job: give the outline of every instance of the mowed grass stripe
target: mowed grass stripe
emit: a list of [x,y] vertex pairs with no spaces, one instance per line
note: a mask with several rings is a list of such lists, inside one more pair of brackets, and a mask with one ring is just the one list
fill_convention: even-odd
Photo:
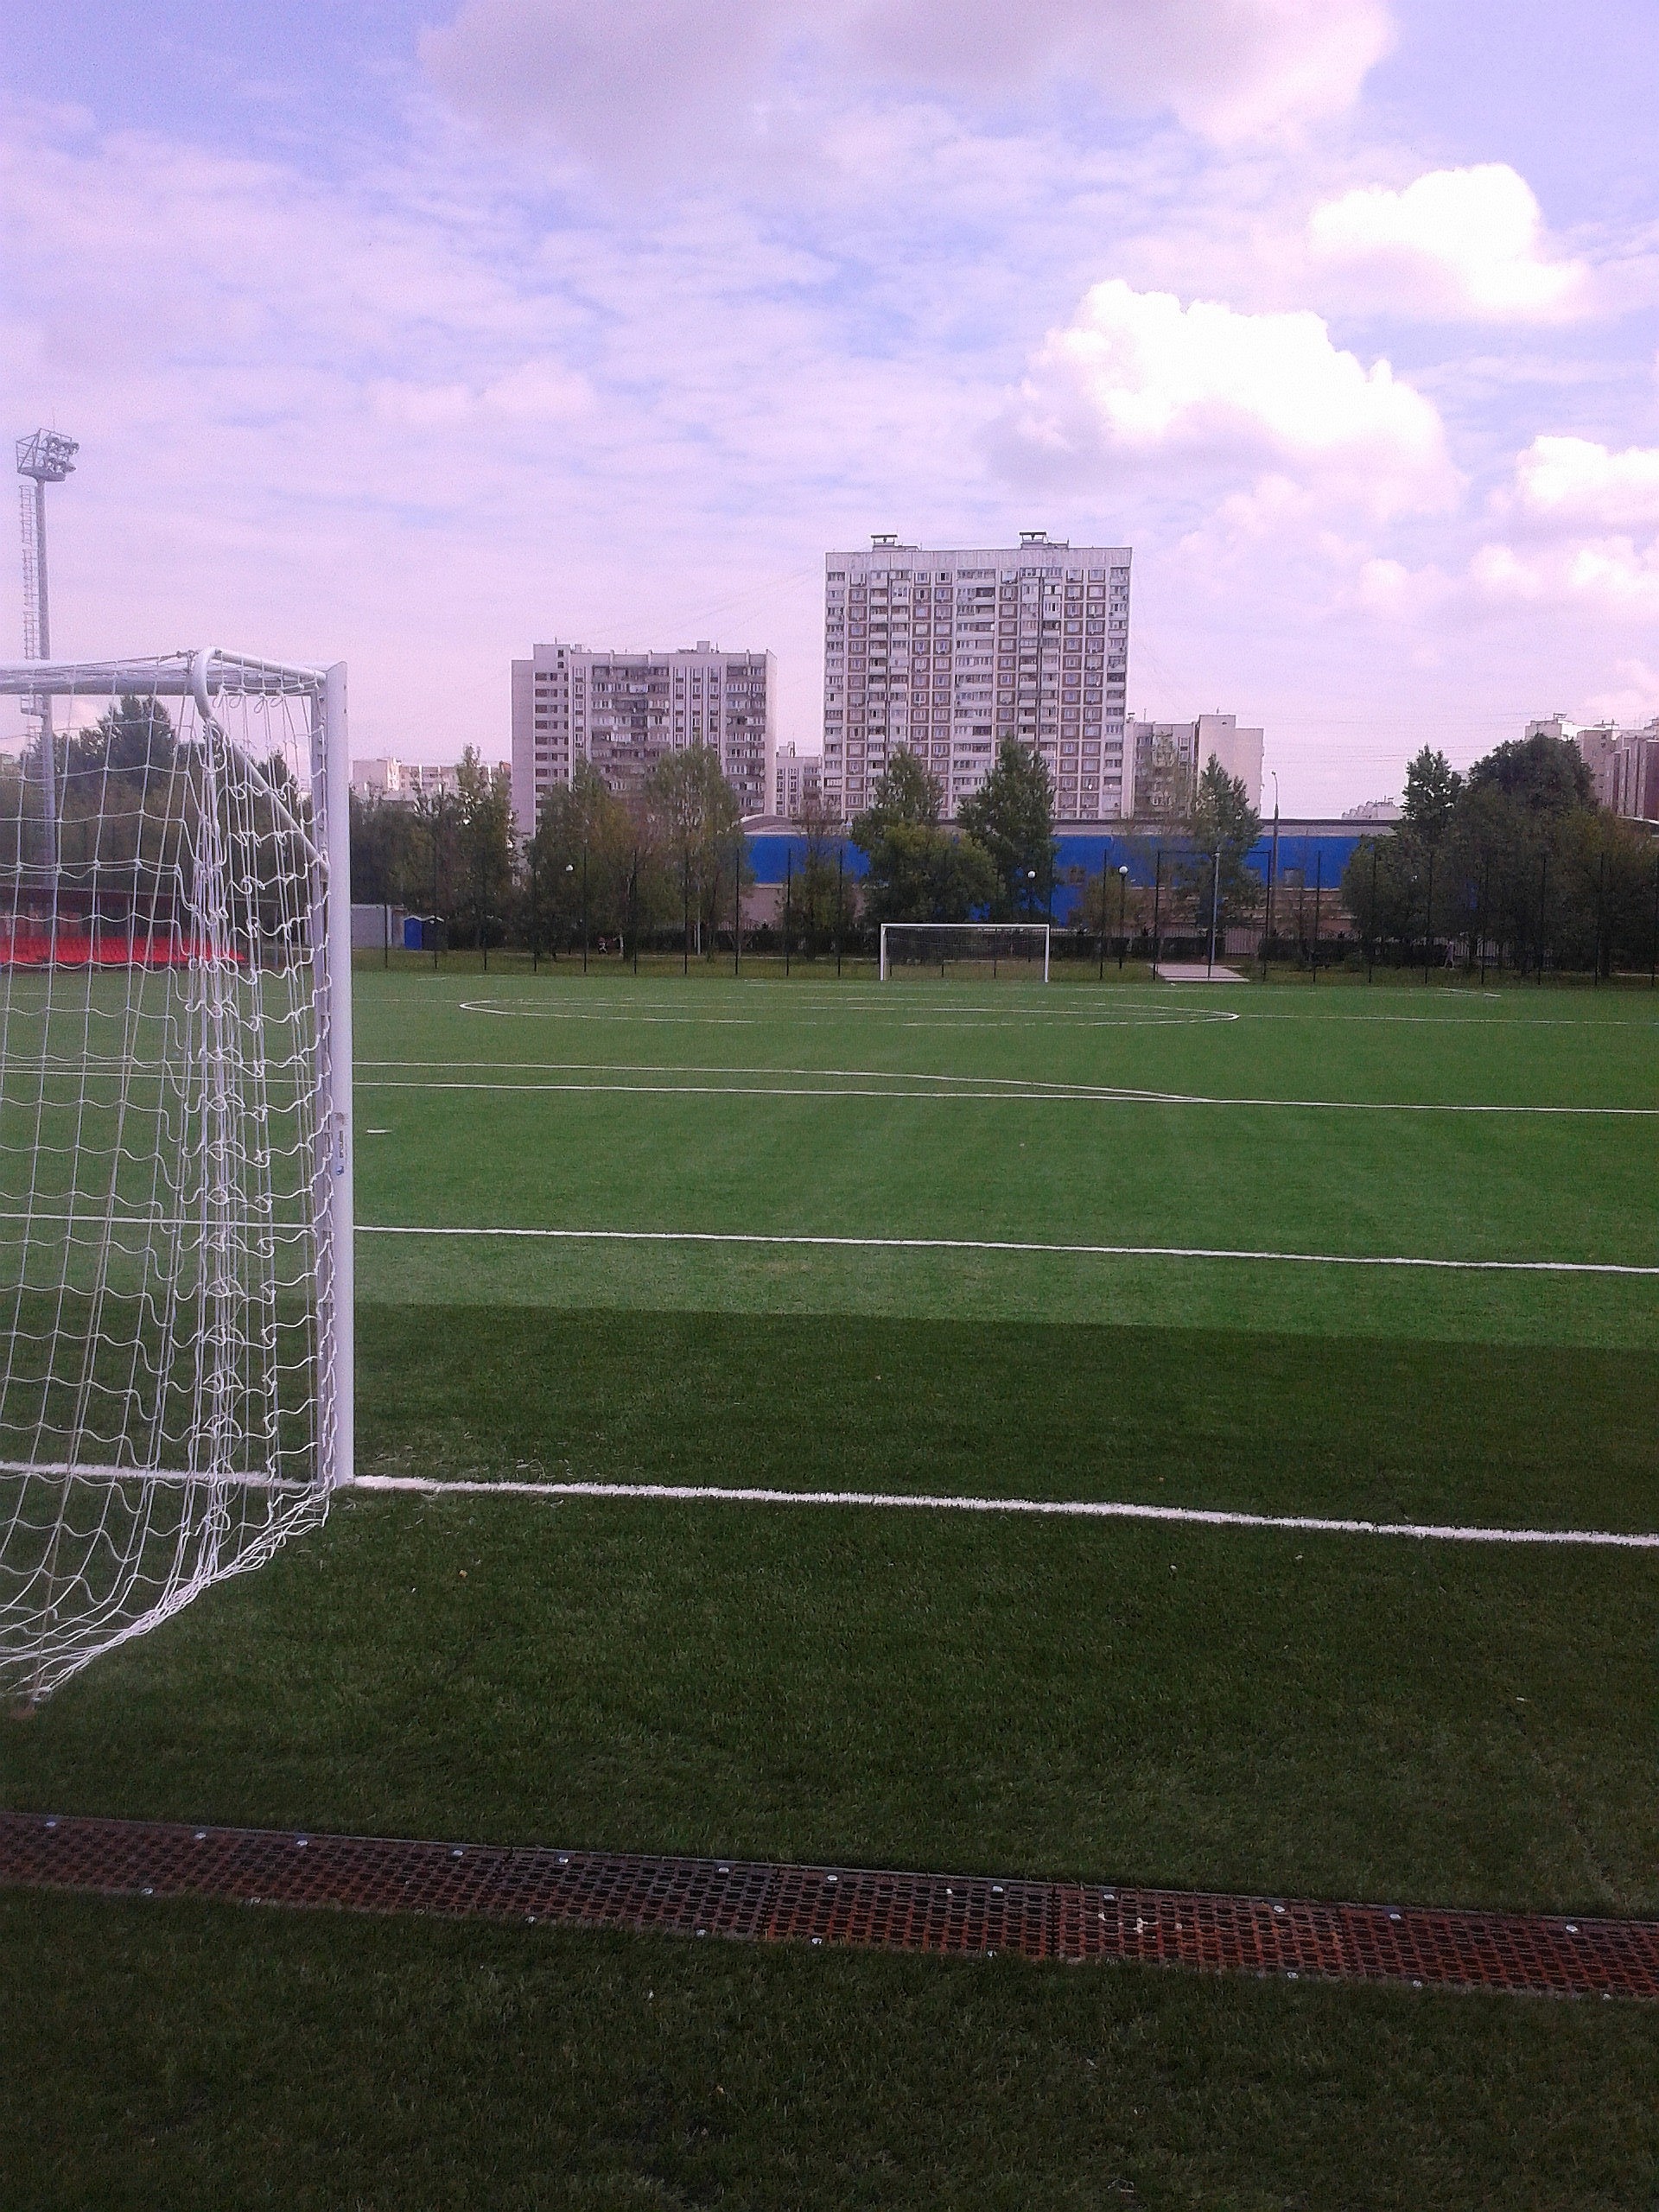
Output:
[[436,1478],[718,1485],[810,1492],[1103,1502],[1415,1524],[1599,1529],[1641,1535],[1659,1525],[1650,1407],[1659,1400],[1659,1353],[1589,1350],[1548,1360],[1529,1349],[1307,1338],[1196,1327],[1169,1329],[839,1317],[539,1311],[460,1306],[364,1307],[359,1313],[359,1472]]

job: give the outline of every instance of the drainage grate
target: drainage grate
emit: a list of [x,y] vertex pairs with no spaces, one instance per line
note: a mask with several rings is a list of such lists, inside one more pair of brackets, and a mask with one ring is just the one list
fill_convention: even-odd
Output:
[[1650,1999],[1659,1997],[1659,1923],[1321,1903],[1088,1885],[542,1848],[422,1841],[0,1813],[0,1885],[139,1895],[674,1931],[686,1936],[1074,1962],[1136,1960],[1213,1972]]

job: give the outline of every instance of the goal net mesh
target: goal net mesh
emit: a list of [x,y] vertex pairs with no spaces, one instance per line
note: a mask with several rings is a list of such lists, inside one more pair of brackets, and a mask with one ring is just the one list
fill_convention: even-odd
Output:
[[974,924],[950,925],[886,924],[881,937],[881,973],[888,977],[968,971],[975,976],[1027,977],[1039,980],[1044,976],[1049,931],[1046,924]]
[[350,1285],[334,1183],[346,1164],[334,1061],[350,1038],[329,937],[328,785],[327,678],[214,654],[104,666],[0,669],[0,690],[21,700],[20,749],[0,759],[0,1694],[27,1700],[43,1695],[100,1652],[157,1624],[219,1578],[261,1563],[287,1535],[322,1518],[335,1465],[342,1394],[341,1292]]

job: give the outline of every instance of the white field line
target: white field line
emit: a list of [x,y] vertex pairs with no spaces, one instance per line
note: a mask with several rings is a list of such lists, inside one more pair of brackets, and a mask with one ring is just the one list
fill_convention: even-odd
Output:
[[[792,1080],[772,1085],[553,1082],[543,1083],[486,1082],[445,1078],[410,1081],[379,1076],[359,1077],[358,1089],[471,1089],[489,1091],[639,1091],[642,1095],[868,1096],[950,1100],[1118,1103],[1328,1111],[1659,1118],[1659,1107],[1449,1102],[1404,1102],[1230,1096],[1044,1080],[861,1069],[733,1065],[609,1063],[502,1063],[492,1061],[364,1060],[357,1065],[368,1070],[493,1069],[503,1074],[772,1076]],[[835,1090],[806,1089],[798,1078],[833,1079]],[[912,1085],[909,1090],[868,1090],[845,1087],[851,1084]]]
[[[784,1010],[796,1017],[795,1027],[830,1027],[832,1020],[815,1019],[819,1014],[871,1014],[901,1016],[897,1026],[907,1028],[1027,1028],[1038,1027],[1138,1028],[1204,1025],[1236,1020],[1238,1014],[1227,1009],[1170,1006],[1123,1007],[1112,1013],[1090,1006],[1022,1014],[1006,1006],[978,1007],[942,1003],[931,1018],[917,1018],[912,1009],[882,1000],[855,1001],[849,998],[798,1001]],[[622,1001],[590,1001],[583,1006],[512,1006],[487,1001],[462,1001],[456,1010],[505,1018],[626,1022],[661,1026],[760,1026],[761,1017],[678,1013],[643,1013]],[[655,1006],[666,1001],[642,1001]]]
[[917,1238],[818,1234],[358,1224],[358,1235],[414,1237],[623,1243],[1001,1253],[1060,1256],[1154,1258],[1450,1271],[1659,1277],[1659,1265],[1547,1260],[1435,1258],[1410,1255],[1340,1255],[1262,1249],[953,1238]]
[[[1110,987],[1076,1007],[1056,1007],[1018,1022],[1016,1026],[1180,1026],[1209,1022],[1267,1021],[1348,1022],[1415,1026],[1477,1026],[1503,1031],[1551,1027],[1639,1029],[1659,1028],[1659,1021],[1531,1014],[1510,1002],[1502,1014],[1460,1011],[1412,1013],[1332,1010],[1284,1006],[1258,1007],[1176,1006],[1164,997],[1155,1001],[1120,1000]],[[877,993],[858,984],[813,992],[798,985],[763,979],[745,979],[734,987],[745,993],[788,995],[788,1008],[907,1014],[902,994],[896,1002],[890,986]],[[639,1019],[639,1006],[666,1007],[683,1001],[610,997],[589,1000],[582,1009],[518,1005],[483,999],[458,1001],[456,1011],[530,1019],[607,1018],[588,1008],[615,1009],[624,1018]],[[1008,1016],[1010,1005],[976,1006],[952,1002],[947,990],[933,1003],[953,1018],[964,1014]],[[727,1027],[731,1017],[679,1014],[674,1020]],[[1121,1013],[1103,1023],[1099,1009],[1115,1006]],[[1487,993],[1486,1002],[1501,1004],[1500,995]],[[575,994],[579,986],[554,984]],[[1120,1018],[1124,1012],[1136,1018],[1127,1023]]]
[[1493,1528],[1451,1524],[1393,1523],[1325,1516],[1262,1514],[1127,1503],[831,1491],[794,1491],[764,1488],[631,1484],[357,1476],[347,1487],[374,1491],[423,1495],[512,1496],[798,1506],[848,1507],[1130,1521],[1497,1544],[1659,1549],[1659,1533]]

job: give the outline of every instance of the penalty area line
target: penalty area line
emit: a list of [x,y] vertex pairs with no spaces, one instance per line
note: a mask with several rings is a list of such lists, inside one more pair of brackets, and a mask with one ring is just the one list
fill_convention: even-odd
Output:
[[1194,1260],[1339,1267],[1659,1278],[1659,1265],[1548,1260],[1443,1258],[1412,1255],[1342,1255],[1275,1250],[959,1238],[916,1238],[822,1234],[359,1224],[357,1235],[414,1237],[815,1248],[984,1253],[1065,1256]]
[[1659,1533],[1524,1529],[1384,1522],[1315,1516],[1275,1515],[1122,1502],[868,1493],[853,1491],[797,1491],[755,1487],[543,1481],[454,1479],[391,1476],[357,1476],[342,1487],[378,1492],[438,1496],[449,1495],[855,1508],[1144,1522],[1280,1531],[1496,1544],[1659,1549]]

